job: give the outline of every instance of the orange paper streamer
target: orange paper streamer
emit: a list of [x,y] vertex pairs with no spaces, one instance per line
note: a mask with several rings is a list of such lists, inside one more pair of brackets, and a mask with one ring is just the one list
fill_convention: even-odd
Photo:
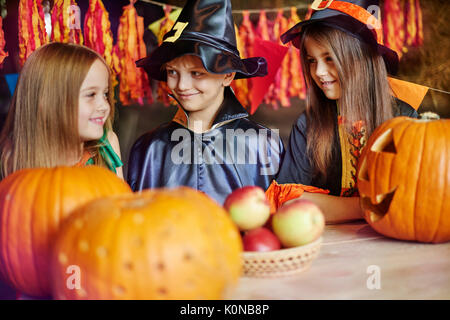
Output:
[[[288,85],[289,89],[289,93],[290,97],[298,96],[301,99],[306,99],[306,87],[301,66],[301,63],[299,50],[294,47],[290,41],[289,43],[289,50],[288,54],[290,59],[289,72],[289,78],[290,80]],[[297,13],[297,8],[291,6],[291,14],[288,20],[288,24],[287,28],[289,29],[301,21]]]
[[115,68],[120,77],[119,96],[120,100],[123,105],[129,105],[135,102],[144,105],[144,99],[146,99],[148,104],[152,104],[153,100],[147,76],[144,70],[136,67],[134,62],[146,56],[146,47],[143,40],[144,28],[144,24],[143,17],[138,16],[134,6],[135,0],[131,0],[129,5],[123,7],[123,13],[120,19],[118,30],[118,41],[115,47]]
[[45,28],[45,24],[43,8],[40,0],[20,0],[18,13],[19,49],[19,62],[22,67],[23,65],[30,54],[35,50],[48,42],[48,37]]
[[[168,5],[164,7],[165,15],[165,19],[161,22],[160,29],[158,37],[158,44],[161,45],[163,41],[163,36],[172,29],[175,22],[170,17],[170,13],[172,10],[171,6]],[[167,83],[159,80],[157,90],[157,94],[158,100],[162,102],[165,106],[174,105],[177,103],[174,100],[170,99],[168,95],[171,91],[167,85]]]
[[[232,82],[231,87],[232,87],[236,97],[241,104],[246,108],[249,104],[249,97],[248,80],[246,79],[237,79]],[[239,31],[236,25],[235,26],[235,32],[236,36],[237,48],[240,54],[241,59],[247,57],[245,47],[243,42],[240,36]]]
[[2,24],[2,19],[0,16],[0,69],[4,60],[8,55],[8,53],[4,51],[5,46],[6,42],[5,41],[3,29]]
[[84,27],[84,37],[86,46],[96,51],[103,56],[107,64],[113,72],[112,79],[113,86],[117,85],[116,75],[114,74],[113,55],[113,39],[110,26],[109,15],[104,6],[101,0],[90,0],[88,11],[85,16]]
[[392,0],[388,1],[385,1],[384,8],[383,24],[384,40],[385,41],[384,45],[397,52],[399,58],[401,58],[404,50],[405,39],[404,20],[404,16],[403,3],[399,0]]
[[423,45],[423,33],[422,18],[422,14],[419,2],[419,0],[406,0],[405,7],[405,37],[406,37],[405,41],[406,45],[411,46],[415,46],[415,47]]
[[52,23],[52,27],[51,40],[57,42],[72,43],[79,44],[83,44],[83,35],[81,29],[80,17],[80,13],[77,4],[75,0],[56,0],[53,7],[51,17]]

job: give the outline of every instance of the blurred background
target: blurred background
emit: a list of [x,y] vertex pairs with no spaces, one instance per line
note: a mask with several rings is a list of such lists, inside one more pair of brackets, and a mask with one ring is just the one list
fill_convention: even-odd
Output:
[[[450,95],[443,92],[450,92],[450,47],[448,21],[450,14],[450,2],[446,0],[396,0],[392,2],[404,6],[407,2],[419,5],[422,14],[423,42],[419,45],[400,44],[398,48],[401,54],[400,68],[397,78],[441,90],[429,90],[419,109],[419,113],[429,111],[439,114],[441,118],[450,118]],[[151,80],[151,88],[153,100],[130,101],[125,104],[121,101],[118,85],[116,89],[116,118],[114,126],[120,141],[125,177],[127,172],[127,161],[132,144],[139,136],[161,124],[170,121],[176,111],[177,107],[158,100],[159,84]],[[5,44],[4,51],[9,52],[0,70],[0,128],[2,125],[7,113],[17,75],[20,72],[18,14],[19,1],[7,0],[0,0]],[[239,28],[243,21],[243,10],[249,10],[249,17],[254,27],[258,28],[261,18],[261,10],[265,9],[268,29],[272,28],[277,17],[278,9],[282,9],[282,15],[288,19],[291,15],[290,7],[295,6],[299,19],[304,20],[308,13],[308,5],[313,1],[305,0],[250,0],[242,1],[232,0],[235,23]],[[300,94],[289,98],[290,107],[265,99],[250,118],[273,129],[278,129],[283,140],[287,144],[290,131],[297,118],[304,109],[304,102]],[[165,13],[173,12],[173,10],[184,5],[185,0],[153,1],[136,1],[135,6],[137,13],[144,21],[144,31],[143,38],[148,54],[158,45],[158,35],[148,28],[151,24],[165,17]],[[123,0],[104,0],[103,4],[109,16],[110,28],[114,42],[116,44],[119,19],[123,12],[122,8],[130,3]],[[75,1],[80,8],[81,20],[81,29],[89,4],[88,0]],[[55,1],[43,1],[44,10],[51,12]],[[385,3],[380,1],[381,15],[387,14]],[[398,13],[398,17],[390,11],[398,23],[403,18],[402,13]],[[390,30],[401,37],[403,30]],[[162,6],[163,3],[171,6]]]

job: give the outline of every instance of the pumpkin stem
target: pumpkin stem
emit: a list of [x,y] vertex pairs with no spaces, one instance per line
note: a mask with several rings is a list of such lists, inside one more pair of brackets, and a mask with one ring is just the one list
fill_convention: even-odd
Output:
[[419,119],[424,120],[439,120],[440,118],[441,117],[437,114],[433,112],[425,112],[420,114],[419,115]]

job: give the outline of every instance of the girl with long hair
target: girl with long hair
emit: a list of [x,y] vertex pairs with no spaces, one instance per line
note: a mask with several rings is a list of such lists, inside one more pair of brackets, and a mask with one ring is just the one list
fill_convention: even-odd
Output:
[[119,142],[112,129],[114,114],[113,93],[109,68],[102,57],[94,51],[86,47],[72,44],[50,43],[39,48],[30,55],[21,71],[5,124],[0,135],[0,161],[2,178],[18,170],[26,168],[84,165],[93,164],[105,167],[117,173],[123,179]]
[[321,208],[327,222],[339,222],[363,218],[356,183],[356,171],[358,159],[367,139],[376,127],[385,121],[395,116],[404,116],[417,117],[417,112],[408,104],[392,96],[387,77],[388,71],[395,74],[398,64],[397,53],[382,45],[375,23],[366,17],[372,17],[365,8],[374,5],[374,1],[326,1],[317,5],[317,10],[309,20],[299,23],[281,36],[285,43],[291,40],[300,51],[303,70],[308,91],[305,112],[301,114],[292,130],[288,147],[277,178],[278,183],[294,183],[317,187],[328,190],[329,194],[305,192],[300,198],[311,200]]

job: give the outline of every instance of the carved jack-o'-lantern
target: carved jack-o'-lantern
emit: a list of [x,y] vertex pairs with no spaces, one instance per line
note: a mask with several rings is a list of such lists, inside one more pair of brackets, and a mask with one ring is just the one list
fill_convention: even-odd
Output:
[[377,232],[396,239],[438,243],[450,240],[450,119],[429,121],[413,119],[405,117],[397,117],[386,122],[377,128],[371,136],[360,158],[357,177],[358,181],[358,188],[361,199],[361,205],[367,221]]

